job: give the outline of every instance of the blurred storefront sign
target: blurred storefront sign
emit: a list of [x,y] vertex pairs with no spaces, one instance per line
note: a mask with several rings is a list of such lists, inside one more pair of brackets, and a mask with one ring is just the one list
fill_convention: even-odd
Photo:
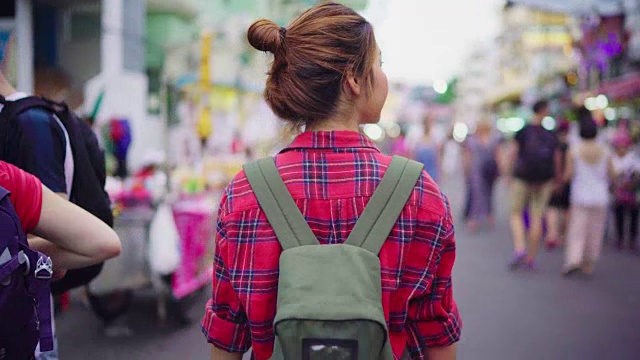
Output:
[[609,0],[564,0],[560,1],[556,0],[510,0],[513,3],[551,12],[562,13],[573,15],[583,15],[598,14],[604,16],[609,16],[622,14],[631,6],[635,5],[636,7],[640,6],[631,1]]
[[601,86],[599,88],[598,92],[606,95],[611,99],[617,101],[624,101],[633,99],[640,96],[640,72],[636,72],[634,73],[628,74],[620,78],[617,78],[602,82]]
[[583,35],[579,45],[582,55],[580,64],[584,75],[582,81],[582,88],[592,88],[597,86],[600,82],[621,76],[625,65],[625,60],[624,53],[627,41],[627,35],[624,28],[624,16],[619,15],[615,16],[602,17],[597,23],[584,22],[582,28]]

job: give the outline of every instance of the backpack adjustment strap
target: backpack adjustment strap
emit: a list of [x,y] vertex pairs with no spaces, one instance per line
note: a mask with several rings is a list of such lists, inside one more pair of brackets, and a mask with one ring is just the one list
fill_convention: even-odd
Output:
[[368,203],[345,243],[363,248],[377,255],[388,237],[402,211],[422,173],[423,164],[398,156],[394,156],[378,187]]
[[51,299],[51,276],[53,272],[51,267],[52,263],[49,257],[37,251],[27,250],[24,255],[29,259],[29,264],[36,264],[34,269],[33,276],[27,276],[27,285],[29,293],[33,296],[36,301],[36,310],[38,321],[39,336],[40,340],[39,342],[41,351],[49,351],[53,350],[53,337],[52,322]]
[[296,204],[279,174],[273,158],[268,157],[243,165],[245,174],[258,201],[277,237],[284,251],[298,246],[311,245],[318,245],[319,243]]

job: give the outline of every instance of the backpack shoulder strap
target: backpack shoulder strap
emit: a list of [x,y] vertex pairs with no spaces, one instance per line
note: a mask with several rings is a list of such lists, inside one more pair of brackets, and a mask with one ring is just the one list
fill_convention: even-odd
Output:
[[361,247],[377,255],[391,231],[410,196],[422,172],[423,164],[395,155],[384,176],[345,243],[351,245]]
[[52,102],[40,97],[34,96],[30,96],[12,101],[7,100],[3,98],[0,102],[5,106],[2,110],[2,117],[7,119],[7,120],[15,118],[19,114],[31,108],[43,108],[52,112],[56,113],[57,109],[53,106],[56,104]]
[[31,108],[40,107],[51,110],[51,105],[39,97],[30,96],[28,97],[13,101],[6,100],[4,97],[0,97],[0,104],[4,105],[0,113],[0,158],[5,159],[9,150],[8,148],[7,140],[13,136],[15,136],[15,131],[16,123],[12,121],[21,113]]
[[315,245],[319,244],[316,237],[311,230],[287,189],[275,165],[273,158],[269,157],[243,165],[243,167],[248,180],[255,195],[270,224],[274,230],[281,245],[284,250],[303,245]]

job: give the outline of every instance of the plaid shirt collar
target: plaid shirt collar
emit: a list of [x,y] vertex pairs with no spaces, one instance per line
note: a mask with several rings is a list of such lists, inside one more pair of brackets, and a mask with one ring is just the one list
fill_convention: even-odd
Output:
[[318,131],[316,132],[305,132],[297,136],[291,144],[281,151],[282,152],[310,149],[331,149],[338,152],[346,150],[365,149],[372,150],[376,152],[380,152],[374,142],[364,135],[354,131]]

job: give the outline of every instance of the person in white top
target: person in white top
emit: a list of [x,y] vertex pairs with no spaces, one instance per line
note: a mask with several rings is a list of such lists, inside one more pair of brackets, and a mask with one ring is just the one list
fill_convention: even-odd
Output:
[[571,181],[570,208],[570,217],[565,250],[565,260],[563,274],[568,276],[580,271],[590,275],[600,254],[605,228],[607,211],[610,200],[609,196],[609,182],[615,175],[611,158],[606,147],[597,141],[598,128],[587,109],[583,108],[579,110],[580,134],[581,141],[571,149],[567,158],[567,165],[565,175],[565,181]]
[[[613,165],[616,172],[616,178],[613,184],[615,217],[617,236],[617,244],[618,249],[623,249],[625,237],[628,237],[631,250],[637,251],[636,242],[638,230],[638,224],[639,206],[636,194],[636,190],[640,177],[640,159],[632,150],[633,143],[628,131],[625,127],[621,127],[616,131],[612,142],[615,152],[612,157]],[[630,225],[627,232],[625,226],[626,218],[630,218]]]

